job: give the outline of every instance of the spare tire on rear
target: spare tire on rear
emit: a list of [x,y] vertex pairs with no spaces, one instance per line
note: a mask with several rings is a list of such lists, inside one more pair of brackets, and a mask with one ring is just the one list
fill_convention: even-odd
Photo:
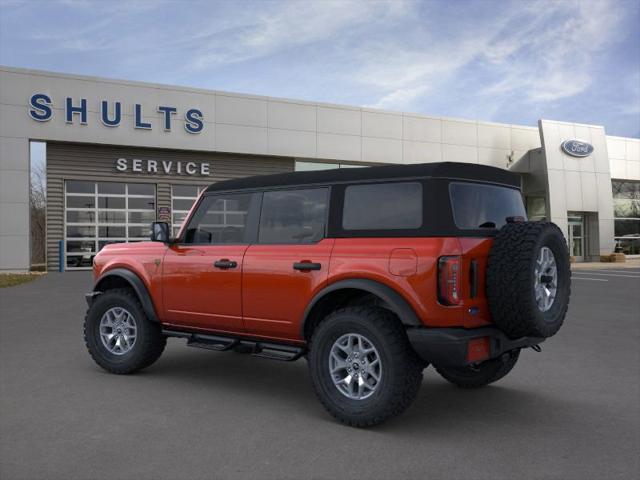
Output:
[[568,247],[561,230],[552,222],[521,222],[519,223],[508,223],[497,233],[489,254],[486,281],[486,292],[489,306],[493,321],[505,334],[512,338],[527,336],[540,337],[549,337],[557,333],[562,325],[567,311],[570,295],[571,274]]

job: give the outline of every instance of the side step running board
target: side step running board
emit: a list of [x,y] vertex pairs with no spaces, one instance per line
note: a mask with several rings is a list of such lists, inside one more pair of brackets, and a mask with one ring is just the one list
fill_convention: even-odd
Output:
[[306,351],[302,348],[293,346],[276,344],[261,342],[256,342],[252,356],[267,358],[275,360],[288,361],[294,361],[301,357]]
[[306,353],[305,348],[289,345],[258,341],[246,340],[237,338],[186,332],[163,329],[162,334],[168,337],[187,338],[187,346],[207,349],[217,351],[223,351],[237,348],[244,352],[250,353],[254,356],[284,361],[292,361],[296,360]]
[[202,348],[218,351],[223,351],[231,349],[239,343],[239,341],[235,339],[210,335],[194,334],[187,341],[187,346]]

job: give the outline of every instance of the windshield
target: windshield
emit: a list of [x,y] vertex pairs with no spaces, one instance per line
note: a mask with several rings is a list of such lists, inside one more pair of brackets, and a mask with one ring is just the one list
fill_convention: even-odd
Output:
[[507,187],[473,183],[452,182],[449,187],[454,220],[457,227],[461,229],[493,229],[500,228],[505,224],[508,217],[518,216],[526,219],[526,214],[520,191],[516,189]]

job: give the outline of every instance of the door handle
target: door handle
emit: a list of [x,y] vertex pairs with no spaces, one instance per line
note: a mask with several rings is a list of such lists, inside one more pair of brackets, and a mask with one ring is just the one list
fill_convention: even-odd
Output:
[[321,268],[321,264],[319,263],[315,263],[308,261],[304,261],[300,262],[296,262],[293,264],[293,268],[297,270],[303,271],[320,270]]
[[221,269],[229,269],[236,268],[237,266],[237,262],[235,261],[231,261],[227,259],[221,259],[214,262],[214,267]]

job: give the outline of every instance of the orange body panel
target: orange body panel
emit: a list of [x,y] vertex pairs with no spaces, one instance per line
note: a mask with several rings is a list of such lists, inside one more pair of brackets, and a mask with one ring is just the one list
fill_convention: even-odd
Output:
[[[348,238],[336,239],[331,261],[329,283],[347,279],[365,278],[383,283],[401,295],[412,307],[425,326],[434,327],[447,327],[462,326],[470,328],[486,325],[489,317],[482,317],[479,313],[473,316],[468,313],[469,308],[482,305],[486,308],[486,300],[484,296],[484,279],[483,285],[474,301],[468,298],[470,280],[468,273],[471,258],[486,256],[489,247],[485,250],[477,245],[490,245],[492,241],[485,239],[473,239],[469,242],[456,238],[434,237],[436,238]],[[438,302],[437,293],[438,258],[443,256],[464,254],[461,283],[463,300],[459,306],[444,306]],[[413,260],[412,256],[409,252],[414,252],[417,259],[415,273],[409,274]],[[472,256],[467,258],[467,249]]]
[[[245,327],[249,333],[291,339],[300,339],[300,327],[304,312],[311,299],[327,284],[331,253],[335,239],[325,239],[315,244],[285,245],[251,245],[245,255],[243,270],[243,312]],[[320,270],[299,271],[292,268],[295,262],[311,262],[320,264]]]
[[166,245],[158,242],[137,242],[133,243],[118,243],[108,245],[102,249],[94,259],[93,271],[95,281],[104,273],[117,268],[124,268],[137,274],[143,282],[149,293],[155,308],[156,312],[161,312],[163,307],[162,302],[162,260],[167,249]]
[[[176,245],[168,248],[164,257],[162,272],[164,308],[161,317],[174,325],[232,331],[239,331],[243,330],[241,285],[243,256],[247,249],[247,245]],[[213,263],[220,260],[237,262],[234,268],[222,269],[215,267]]]
[[[433,238],[348,238],[326,239],[314,244],[288,245],[216,245],[168,246],[157,242],[109,245],[96,256],[94,270],[96,277],[113,268],[127,268],[140,276],[148,290],[159,318],[164,324],[213,332],[218,331],[291,341],[302,341],[300,329],[306,307],[315,295],[328,285],[342,280],[355,279],[371,279],[392,288],[405,299],[425,326],[474,328],[489,325],[491,321],[485,294],[485,276],[487,257],[492,242],[491,238]],[[461,256],[460,305],[443,306],[438,300],[438,259],[442,256]],[[477,264],[477,295],[471,299],[471,261]],[[213,262],[222,258],[237,262],[236,268],[222,270],[214,267]],[[297,262],[311,262],[321,264],[318,270],[295,270],[292,265]]]

